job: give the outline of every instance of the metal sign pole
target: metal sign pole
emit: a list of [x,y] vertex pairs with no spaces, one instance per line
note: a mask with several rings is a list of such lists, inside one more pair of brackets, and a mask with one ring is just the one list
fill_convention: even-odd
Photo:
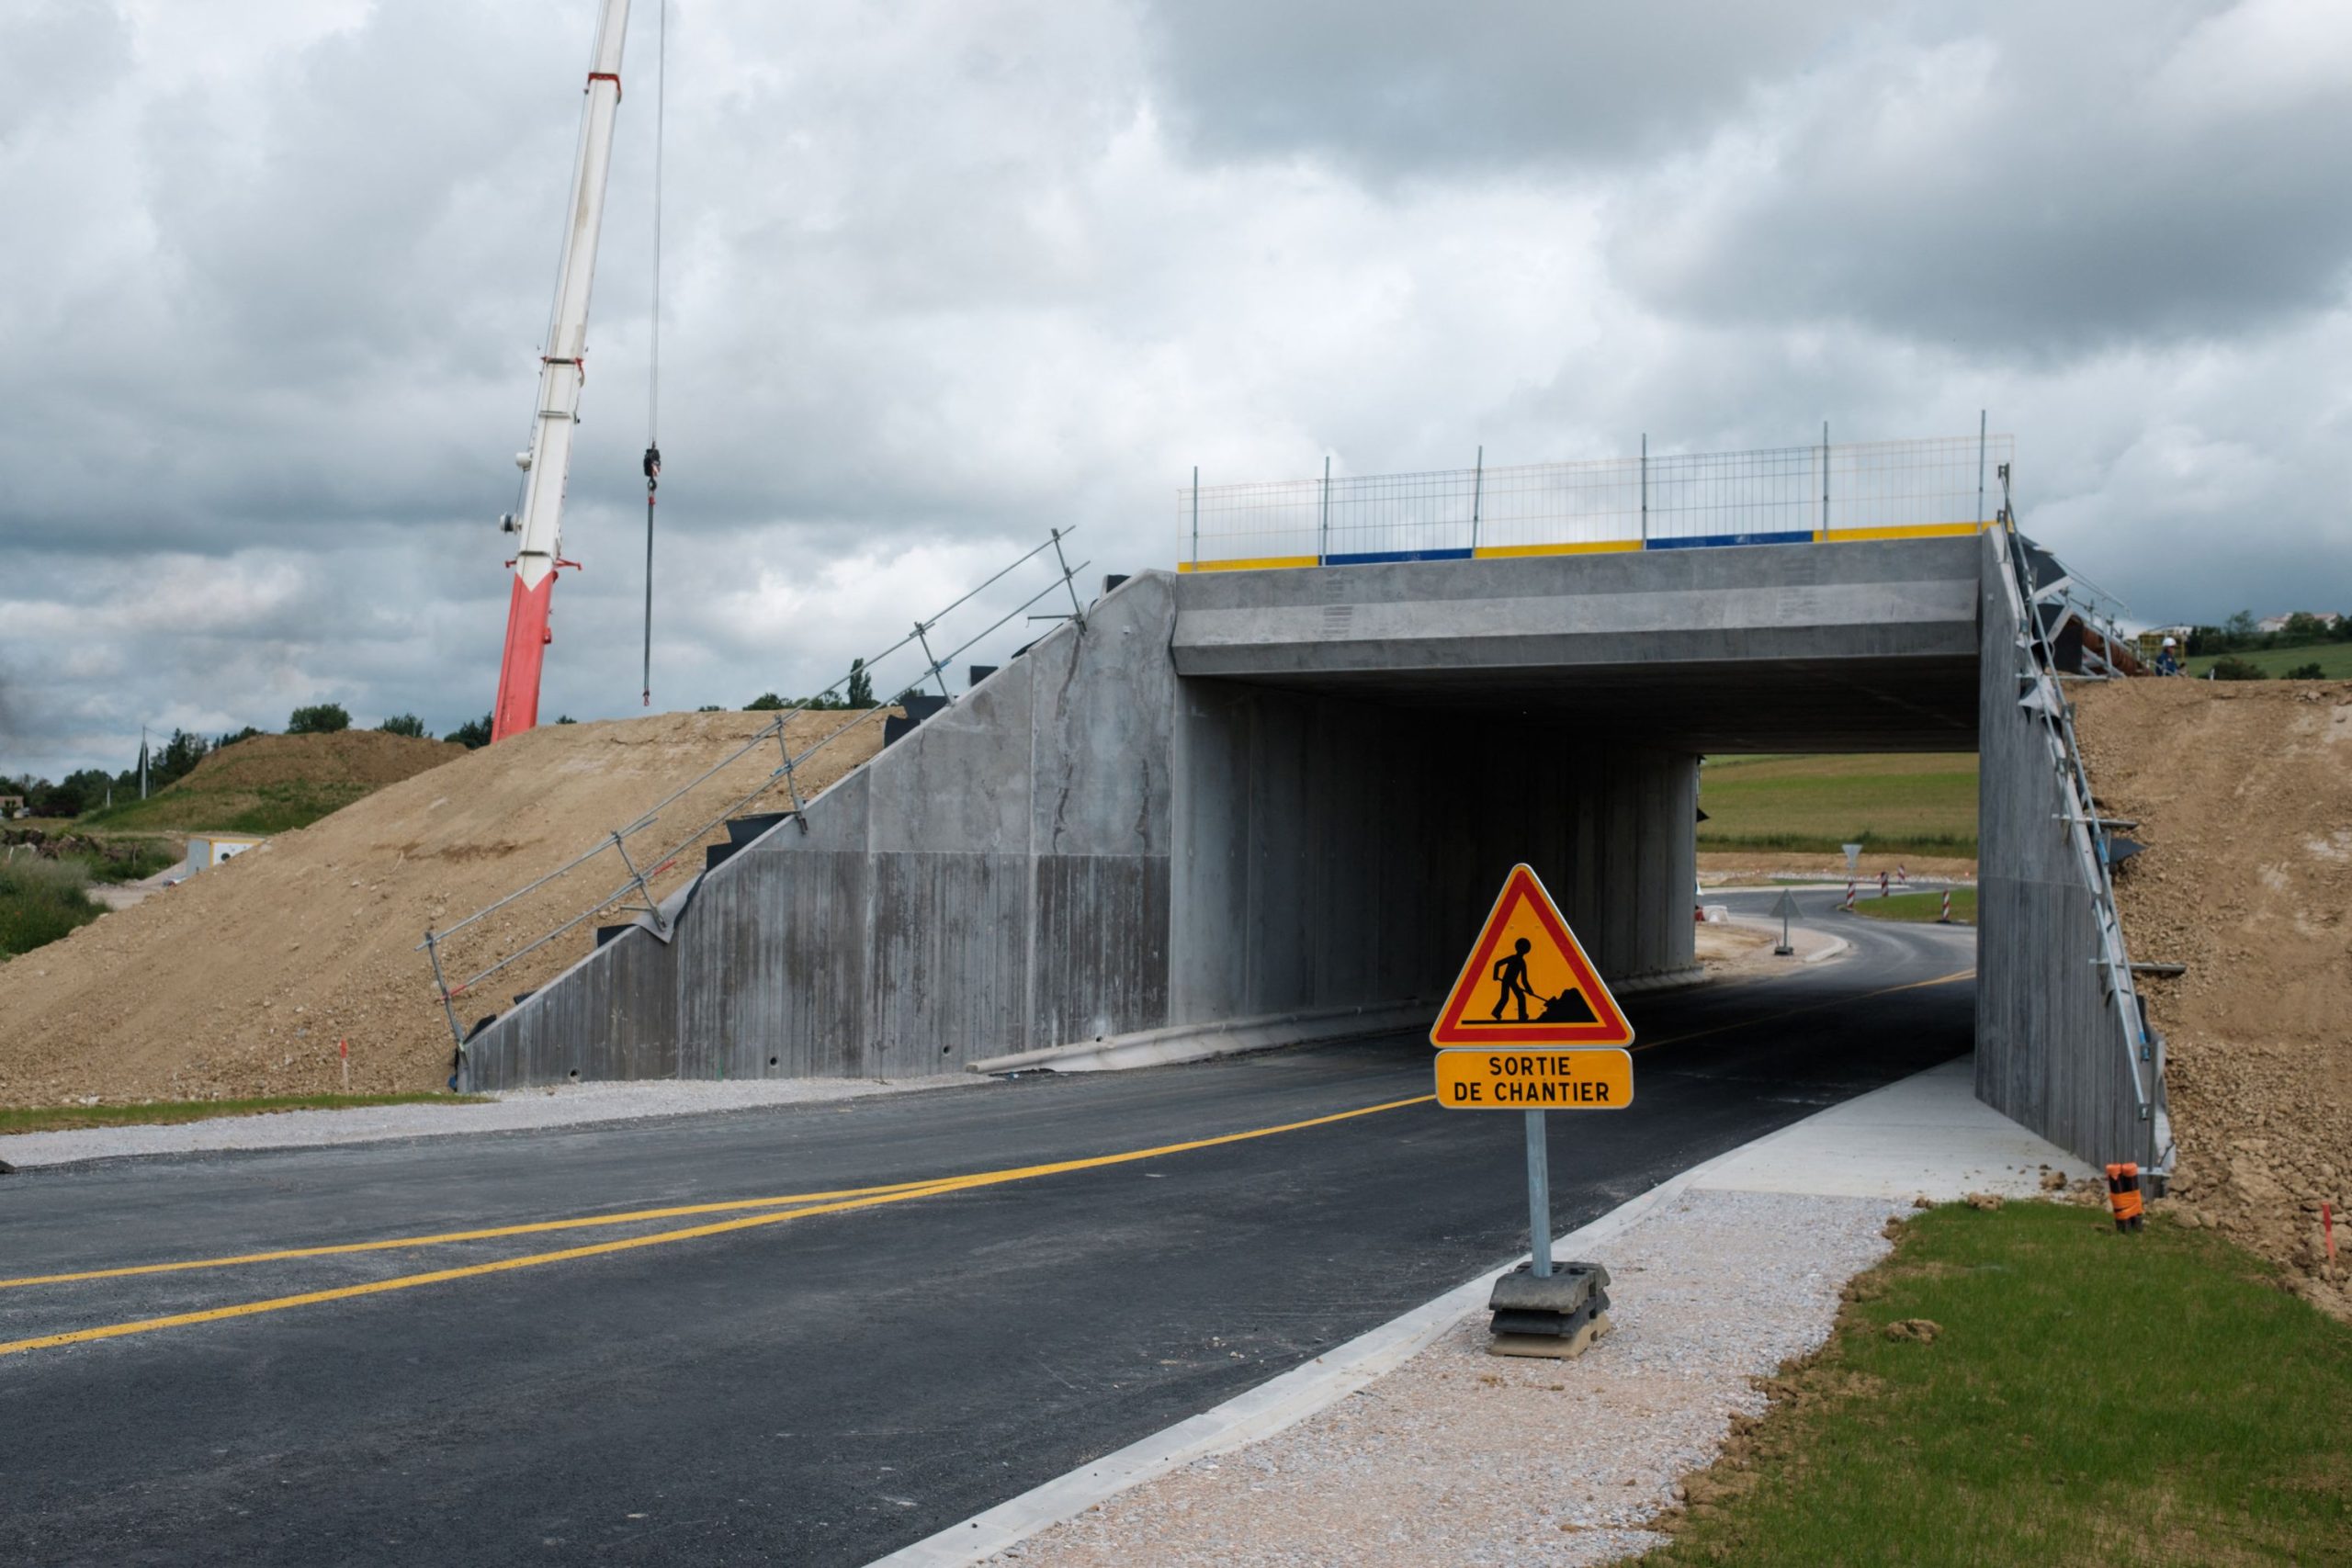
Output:
[[1549,1210],[1548,1150],[1545,1134],[1545,1112],[1540,1110],[1525,1111],[1526,1153],[1531,1224],[1531,1271],[1536,1278],[1548,1278],[1553,1274],[1552,1244]]

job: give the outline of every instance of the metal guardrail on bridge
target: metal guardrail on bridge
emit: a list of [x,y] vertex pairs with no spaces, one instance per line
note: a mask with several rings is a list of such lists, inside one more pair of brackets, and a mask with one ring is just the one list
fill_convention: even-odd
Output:
[[1989,473],[2012,460],[2014,437],[1980,433],[1979,436],[1806,446],[1713,454],[1648,454],[1615,459],[1377,476],[1323,475],[1320,479],[1207,486],[1195,483],[1178,491],[1181,570],[1239,570],[1973,534],[1993,523],[1985,486]]

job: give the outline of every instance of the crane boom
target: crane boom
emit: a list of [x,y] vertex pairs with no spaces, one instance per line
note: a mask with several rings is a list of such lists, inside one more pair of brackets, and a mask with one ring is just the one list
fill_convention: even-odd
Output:
[[603,0],[585,90],[587,99],[574,175],[569,226],[558,277],[550,333],[543,355],[530,450],[519,459],[526,470],[522,509],[510,525],[519,535],[492,736],[493,743],[536,725],[545,646],[551,640],[549,615],[554,578],[560,559],[560,521],[584,370],[584,339],[621,84],[620,78],[629,0]]

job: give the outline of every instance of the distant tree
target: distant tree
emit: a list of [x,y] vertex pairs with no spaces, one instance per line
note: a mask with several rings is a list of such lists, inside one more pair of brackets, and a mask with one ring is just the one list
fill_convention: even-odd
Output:
[[150,750],[148,784],[151,792],[185,776],[214,748],[202,737],[175,729],[162,748]]
[[347,711],[339,704],[325,703],[296,708],[289,716],[286,733],[292,735],[325,734],[345,731],[350,727],[350,716]]
[[2287,671],[2284,678],[2290,680],[2321,680],[2326,678],[2326,673],[2322,664],[2315,660],[2296,666]]
[[378,728],[380,732],[410,738],[424,738],[426,733],[422,719],[412,714],[400,714],[386,718]]
[[241,741],[266,733],[249,725],[237,731],[222,735],[215,744],[214,750],[218,750]]
[[846,706],[854,709],[871,708],[874,705],[873,688],[870,674],[866,672],[863,658],[853,660],[847,684]]
[[705,705],[694,710],[698,713],[710,713],[726,711],[720,705]]
[[787,705],[784,698],[773,691],[762,694],[746,705],[743,711],[759,712],[780,710]]
[[574,725],[579,722],[570,715],[560,715],[553,722],[558,725]]
[[2256,620],[2249,610],[2242,610],[2231,615],[2224,624],[2222,630],[2227,637],[2243,642],[2254,638],[2257,634]]
[[2280,633],[2280,640],[2290,646],[2320,640],[2326,636],[2328,628],[2316,615],[2306,612],[2294,612],[2290,615]]
[[2267,679],[2267,672],[2252,661],[2232,655],[2225,655],[2216,660],[2211,671],[2213,678],[2220,681],[2256,681]]
[[446,741],[460,744],[469,749],[477,749],[488,745],[492,737],[492,716],[486,713],[478,719],[460,726],[444,737]]

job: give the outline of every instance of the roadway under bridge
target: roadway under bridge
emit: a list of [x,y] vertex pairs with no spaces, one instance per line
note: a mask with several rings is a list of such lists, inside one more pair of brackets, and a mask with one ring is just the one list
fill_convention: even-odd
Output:
[[493,1089],[587,1078],[916,1075],[1081,1042],[1259,1027],[1312,1039],[1400,1022],[1443,990],[1510,865],[1534,865],[1615,988],[1637,990],[1690,977],[1699,758],[1740,751],[1978,750],[1983,758],[1977,1066],[1982,1098],[2085,1157],[2152,1159],[2163,1152],[2160,1046],[2147,1038],[2101,892],[2097,837],[2065,777],[2059,657],[2064,572],[2005,526],[1914,537],[1134,576],[791,818],[775,823],[669,902],[666,936],[633,926],[474,1035],[463,1057],[465,1087]]

